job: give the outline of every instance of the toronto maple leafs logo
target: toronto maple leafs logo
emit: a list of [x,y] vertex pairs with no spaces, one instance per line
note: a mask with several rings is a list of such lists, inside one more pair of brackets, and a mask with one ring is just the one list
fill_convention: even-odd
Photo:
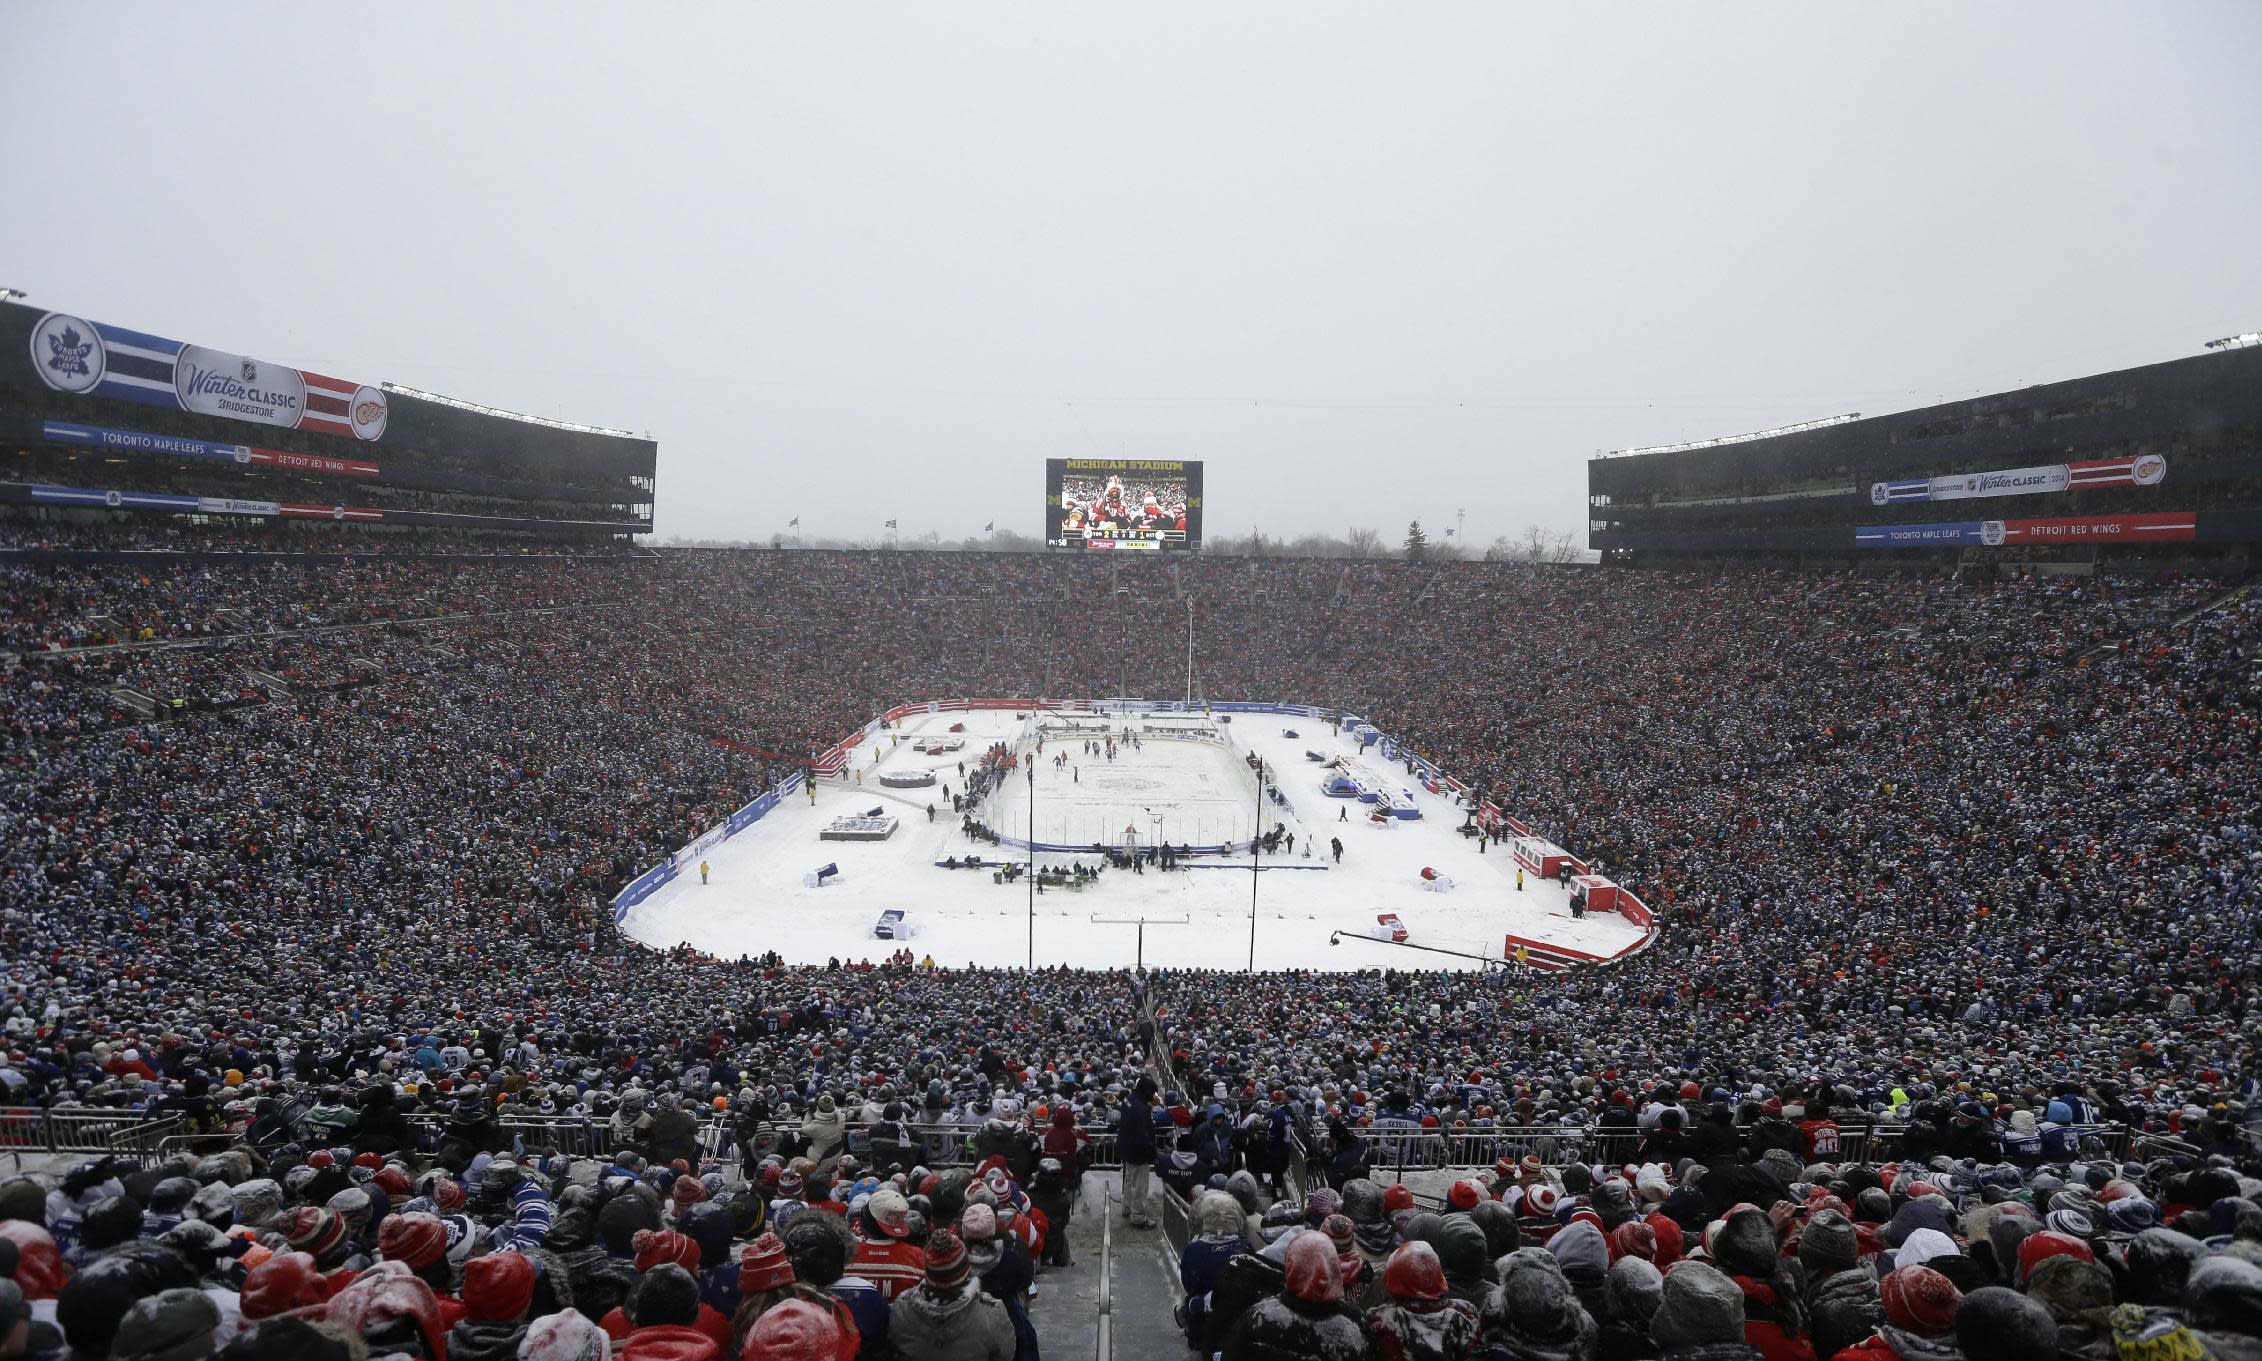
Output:
[[41,378],[51,388],[73,394],[91,391],[103,378],[106,356],[99,337],[91,323],[65,314],[49,313],[34,327],[30,343],[34,361]]
[[60,374],[68,376],[84,376],[91,372],[88,357],[93,347],[93,342],[84,338],[73,328],[66,326],[60,334],[48,336],[50,356],[47,365]]

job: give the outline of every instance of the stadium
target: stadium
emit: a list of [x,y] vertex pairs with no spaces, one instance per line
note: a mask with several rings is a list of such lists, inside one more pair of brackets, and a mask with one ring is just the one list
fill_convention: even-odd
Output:
[[[1223,535],[1257,513],[1222,460],[1065,442],[993,498],[1024,540],[810,546],[773,504],[727,547],[667,542],[657,527],[713,492],[666,427],[682,410],[722,402],[751,430],[793,377],[716,383],[673,344],[615,342],[582,408],[509,409],[536,362],[434,323],[398,371],[489,376],[466,393],[297,366],[281,301],[267,332],[174,339],[149,318],[7,289],[0,303],[0,1151],[0,1357],[748,1361],[1225,1357],[1226,1361],[2225,1361],[2262,1352],[2262,594],[2262,335],[2142,364],[1739,433],[1707,407],[1716,434],[1583,456],[1585,550],[1562,562],[1448,546],[1312,554]],[[1412,455],[1323,497],[1359,506],[1419,477]],[[861,464],[822,472],[865,511],[884,475]],[[664,374],[668,402],[628,401],[637,363]],[[1191,409],[1222,426],[1245,404],[1204,395]]]

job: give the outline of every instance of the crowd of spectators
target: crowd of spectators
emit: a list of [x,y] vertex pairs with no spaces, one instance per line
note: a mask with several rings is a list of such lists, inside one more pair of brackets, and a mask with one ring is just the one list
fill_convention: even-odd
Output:
[[[2067,1191],[2081,1126],[2122,1123],[2181,1139],[2187,1162],[2107,1171],[2155,1207],[2199,1207],[2226,1242],[2244,1229],[2239,1193],[2196,1198],[2210,1155],[2235,1159],[2255,1087],[2259,602],[2217,579],[1939,579],[1596,571],[1531,566],[887,553],[678,552],[522,562],[6,559],[0,647],[20,652],[0,684],[0,1085],[16,1107],[173,1112],[237,1134],[251,1163],[171,1169],[250,1229],[300,1229],[330,1276],[381,1245],[383,1212],[330,1240],[329,1196],[367,1190],[399,1158],[397,1208],[437,1164],[477,1203],[426,1292],[467,1304],[470,1267],[517,1242],[518,1203],[589,1209],[593,1244],[648,1269],[609,1278],[633,1295],[669,1262],[599,1239],[609,1204],[701,1189],[774,1205],[830,1129],[960,1119],[1003,1140],[1058,1113],[1098,1131],[1151,1130],[1142,1076],[1160,1069],[1166,1181],[1271,1175],[1285,1127],[1351,1200],[1379,1127],[1460,1133],[1499,1158],[1585,1159],[1586,1178],[1549,1166],[1560,1230],[1581,1198],[1605,1222],[1621,1207],[1600,1182],[1644,1150],[1668,1196],[1699,1189],[1679,1159],[1708,1151],[1703,1228],[1749,1199],[1784,1246],[1824,1213],[1861,1224],[1870,1173],[1814,1175],[1815,1147],[1767,1187],[1739,1181],[1762,1146],[1692,1146],[1712,1121],[1812,1112],[1937,1128],[1940,1141],[1886,1151],[1930,1170],[1956,1205]],[[615,931],[607,901],[620,884],[885,707],[938,696],[1178,693],[1191,614],[1200,691],[1361,713],[1635,889],[1661,913],[1656,945],[1619,967],[1559,974],[1026,972],[710,958],[644,948]],[[927,1239],[915,1310],[988,1317],[953,1281],[955,1249],[989,1279],[1002,1209],[1047,1190],[1034,1159],[1008,1159],[987,1220],[865,1133],[866,1188],[835,1244],[955,1224],[975,1241]],[[1574,1272],[1581,1326],[1513,1258],[1488,1251],[1463,1355],[1587,1357],[1630,1325]],[[616,1132],[648,1162],[472,1164],[511,1147],[493,1121],[509,1113],[573,1115]],[[1307,1271],[1334,1214],[1323,1201],[1255,1258],[1315,1289],[1266,1312],[1350,1318]],[[82,1239],[107,1175],[21,1214],[76,1242],[81,1272],[107,1272]],[[1366,1284],[1361,1338],[1383,1325],[1399,1226]],[[2112,1266],[2108,1303],[2181,1303],[2174,1292]],[[734,1132],[719,1167],[681,1139],[691,1112]],[[266,1180],[283,1190],[265,1221],[211,1187]],[[174,1266],[124,1252],[136,1299]],[[1985,1266],[1990,1235],[1954,1219],[1956,1250]],[[1568,1341],[1514,1332],[1533,1309],[1573,1327]],[[414,1296],[384,1271],[339,1298]],[[724,1262],[759,1235],[741,1214],[715,1250]],[[1697,1343],[1646,1329],[1616,1356]],[[374,1104],[391,1143],[308,1133],[366,1127]],[[462,1137],[401,1137],[404,1113]],[[121,687],[158,702],[157,720],[115,698]],[[147,1172],[130,1199],[162,1221]]]

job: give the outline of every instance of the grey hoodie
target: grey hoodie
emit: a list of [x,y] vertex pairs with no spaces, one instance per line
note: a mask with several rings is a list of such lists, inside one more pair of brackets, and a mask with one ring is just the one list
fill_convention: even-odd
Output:
[[1011,1361],[1016,1351],[1015,1329],[1002,1303],[983,1292],[971,1281],[942,1293],[924,1284],[898,1298],[892,1307],[889,1336],[899,1353],[929,1361]]

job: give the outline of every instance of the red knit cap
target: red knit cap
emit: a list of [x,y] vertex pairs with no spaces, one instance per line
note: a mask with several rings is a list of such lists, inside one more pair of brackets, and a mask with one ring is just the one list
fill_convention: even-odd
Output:
[[275,1255],[248,1272],[239,1295],[240,1315],[245,1322],[255,1322],[296,1309],[321,1303],[326,1297],[325,1283],[316,1270],[314,1259],[305,1253],[288,1252]]
[[292,1213],[285,1222],[283,1234],[292,1251],[304,1252],[318,1258],[336,1246],[344,1236],[344,1224],[337,1215],[326,1209],[303,1205]]
[[1654,1263],[1658,1259],[1659,1244],[1657,1234],[1651,1224],[1643,1220],[1628,1220],[1610,1232],[1608,1242],[1612,1262],[1630,1256]]
[[765,1231],[756,1241],[741,1248],[739,1287],[742,1294],[751,1294],[779,1288],[792,1282],[797,1278],[777,1233]]
[[680,1265],[692,1272],[699,1271],[701,1254],[695,1241],[673,1230],[647,1230],[638,1230],[631,1239],[635,1269],[641,1274],[665,1264]]
[[790,1298],[765,1312],[749,1333],[743,1356],[769,1361],[828,1361],[842,1351],[841,1329],[831,1312],[807,1301]]
[[1886,1276],[1879,1287],[1887,1322],[1894,1327],[1929,1336],[1943,1336],[1953,1331],[1962,1293],[1946,1276],[1927,1267],[1913,1266],[1897,1269]]
[[533,1260],[519,1253],[506,1251],[475,1258],[466,1266],[462,1295],[467,1317],[474,1321],[514,1323],[520,1320],[531,1306],[536,1273]]
[[384,1220],[379,1233],[380,1257],[404,1262],[413,1269],[422,1270],[445,1255],[447,1244],[446,1229],[437,1216],[420,1211],[390,1216]]

